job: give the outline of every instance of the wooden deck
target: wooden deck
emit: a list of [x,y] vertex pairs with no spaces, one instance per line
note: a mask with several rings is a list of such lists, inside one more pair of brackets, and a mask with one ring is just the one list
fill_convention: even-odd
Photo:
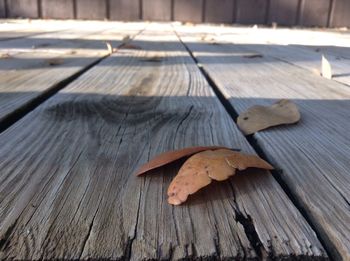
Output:
[[[0,24],[0,259],[115,259],[138,260],[162,259],[305,260],[350,260],[350,36],[349,32],[291,29],[278,29],[200,25],[194,26],[175,23],[138,23],[59,21],[9,21]],[[253,169],[245,171],[225,182],[213,184],[194,195],[183,205],[175,207],[166,203],[166,190],[179,165],[169,166],[143,178],[133,175],[134,171],[153,156],[164,151],[198,145],[224,145],[264,157],[277,168],[271,172]],[[281,98],[291,99],[298,105],[303,119],[297,125],[276,127],[245,138],[234,123],[238,114],[255,104],[270,104]],[[320,76],[321,54],[331,62],[334,76],[331,81]],[[108,52],[106,42],[118,49],[114,54]],[[138,48],[122,48],[127,44]]]

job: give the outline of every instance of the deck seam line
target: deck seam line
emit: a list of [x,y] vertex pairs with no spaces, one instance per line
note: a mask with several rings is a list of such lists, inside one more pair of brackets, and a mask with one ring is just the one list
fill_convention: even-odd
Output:
[[[271,174],[278,183],[291,202],[301,215],[304,218],[311,228],[320,242],[327,254],[330,260],[336,260],[335,256],[330,254],[337,250],[331,248],[331,246],[327,245],[325,241],[318,230],[309,217],[306,210],[302,207],[297,198],[288,186],[286,182],[280,177],[279,172],[280,170],[270,170]],[[180,42],[181,42],[203,76],[206,80],[208,84],[212,89],[227,113],[228,113],[234,124],[236,125],[236,120],[239,115],[234,107],[227,99],[208,72],[205,70],[186,43],[182,41],[181,37],[178,34],[173,26],[173,29]],[[253,135],[245,136],[243,135],[250,145],[258,155],[258,156],[267,161],[269,161],[269,157],[264,151],[258,143],[257,139]],[[289,64],[289,62],[273,57],[273,58]],[[298,65],[291,64],[300,68]],[[252,244],[257,242],[251,242]]]

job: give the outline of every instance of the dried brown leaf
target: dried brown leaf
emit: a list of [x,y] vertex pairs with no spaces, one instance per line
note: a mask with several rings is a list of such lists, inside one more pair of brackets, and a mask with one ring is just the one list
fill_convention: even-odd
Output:
[[189,158],[183,165],[171,183],[168,189],[168,203],[174,205],[179,205],[187,200],[188,196],[196,192],[202,188],[210,184],[212,180],[222,181],[227,179],[236,173],[236,169],[241,170],[251,167],[266,169],[274,169],[271,165],[257,156],[244,154],[234,151],[226,149],[219,149],[217,150],[207,150],[196,154]]
[[270,106],[265,106],[257,105],[250,108],[245,112],[238,116],[237,123],[240,129],[245,135],[249,135],[261,130],[274,126],[285,124],[292,124],[298,122],[300,119],[300,114],[296,105],[292,101],[283,99]]
[[171,151],[160,154],[155,157],[147,163],[141,166],[136,173],[136,175],[140,175],[145,173],[151,170],[155,169],[173,162],[182,158],[187,157],[199,152],[207,150],[211,150],[223,148],[225,147],[215,146],[202,146],[200,147],[191,147],[178,150]]

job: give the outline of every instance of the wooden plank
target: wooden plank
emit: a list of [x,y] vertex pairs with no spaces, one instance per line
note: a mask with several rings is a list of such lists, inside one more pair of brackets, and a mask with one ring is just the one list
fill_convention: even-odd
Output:
[[37,18],[39,17],[38,6],[38,1],[36,0],[10,0],[12,1],[7,1],[8,9],[8,17],[14,17],[33,18]]
[[272,23],[274,22],[280,25],[296,25],[297,21],[298,6],[299,0],[270,0],[270,5],[269,12],[268,23]]
[[43,18],[70,19],[74,18],[74,7],[73,0],[41,0],[42,6],[42,14]]
[[174,21],[193,22],[198,23],[202,22],[203,0],[175,0],[174,3]]
[[300,24],[304,26],[312,26],[327,27],[327,25],[329,14],[330,4],[330,0],[303,0],[302,3],[300,18]]
[[104,0],[76,0],[77,16],[78,19],[87,19],[102,20],[107,18],[107,12],[106,1]]
[[237,28],[229,28],[225,30],[215,30],[210,33],[210,29],[206,30],[204,25],[203,30],[209,32],[207,39],[215,39],[216,41],[229,42],[238,44],[243,48],[265,55],[274,57],[308,70],[318,75],[321,75],[321,64],[322,54],[326,57],[332,66],[333,80],[350,85],[350,54],[348,49],[350,48],[350,38],[343,34],[331,31],[297,30],[284,29],[280,30],[270,29],[265,29],[253,30]]
[[266,23],[267,7],[267,1],[265,0],[237,0],[236,6],[237,10],[236,15],[236,22],[242,24],[264,24]]
[[234,1],[232,0],[205,0],[205,11],[204,20],[205,22],[216,23],[233,23],[234,5]]
[[132,21],[136,21],[141,19],[140,6],[140,0],[109,0],[109,18],[113,20]]
[[350,26],[350,18],[349,14],[350,10],[350,2],[346,0],[334,0],[334,7],[333,12],[331,16],[331,26],[334,27],[346,27]]
[[[226,182],[216,183],[193,196],[183,206],[175,207],[166,203],[166,189],[179,166],[170,166],[139,179],[132,174],[137,167],[159,152],[188,146],[220,144],[241,149],[245,152],[255,153],[240,133],[187,52],[168,26],[153,25],[134,42],[143,50],[125,50],[117,53],[103,61],[0,135],[0,166],[4,174],[0,176],[1,207],[0,220],[1,258],[27,259],[52,258],[79,259],[163,259],[210,258],[250,260],[267,256],[278,259],[298,257],[326,259],[326,255],[314,233],[269,172],[252,169]],[[144,60],[155,55],[162,57],[160,63]]]
[[[105,41],[109,42],[115,47],[119,45],[124,36],[137,33],[142,28],[140,24],[126,25],[115,23],[107,23],[105,24],[89,22],[70,22],[71,30],[58,33],[50,33],[23,39],[17,39],[9,41],[0,42],[0,54],[3,58],[0,67],[0,100],[1,104],[0,115],[0,123],[3,124],[14,115],[18,112],[29,106],[34,101],[48,92],[55,88],[58,83],[71,76],[77,73],[89,65],[108,54]],[[52,59],[58,59],[58,64],[50,64]],[[107,29],[114,26],[119,29]]]
[[293,126],[283,126],[260,132],[254,135],[259,145],[268,157],[280,171],[278,175],[310,220],[330,253],[335,260],[348,260],[350,256],[350,233],[348,225],[350,221],[349,202],[350,195],[348,190],[349,178],[348,172],[349,142],[346,130],[350,128],[349,112],[350,108],[350,89],[343,85],[309,73],[302,69],[267,56],[252,58],[246,58],[251,52],[240,46],[220,44],[213,45],[196,43],[190,36],[182,38],[193,52],[195,56],[226,98],[239,114],[249,107],[258,104],[270,104],[279,99],[285,98],[293,100],[299,108],[302,116],[301,122]]
[[142,8],[143,14],[142,12],[142,17],[144,20],[157,21],[170,21],[172,17],[172,9],[171,0],[143,0],[142,3]]

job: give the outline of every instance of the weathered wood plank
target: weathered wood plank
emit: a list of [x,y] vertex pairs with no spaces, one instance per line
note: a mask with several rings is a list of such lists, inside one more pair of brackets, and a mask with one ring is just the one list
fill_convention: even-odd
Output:
[[214,23],[233,23],[234,15],[233,17],[234,11],[234,1],[232,0],[205,0],[204,20],[205,22]]
[[73,0],[41,0],[42,6],[42,14],[43,18],[49,18],[68,19],[73,19],[74,17],[74,7]]
[[[67,258],[115,259],[122,258],[140,259],[227,258],[242,260],[271,255],[272,258],[288,258],[292,257],[327,258],[314,233],[271,175],[267,172],[252,169],[226,182],[216,183],[192,197],[183,206],[173,207],[166,203],[166,189],[179,165],[171,166],[141,178],[132,175],[138,166],[159,152],[188,146],[220,144],[241,149],[245,152],[255,153],[238,130],[189,55],[173,33],[168,33],[171,27],[155,25],[138,37],[135,43],[143,50],[123,50],[103,61],[0,135],[0,166],[4,174],[0,176],[1,214],[0,222],[1,258]],[[155,62],[144,58],[156,56],[161,57],[161,61]]]
[[203,1],[205,0],[174,0],[174,20],[176,21],[193,22],[198,23],[202,22],[203,10]]
[[237,10],[236,13],[236,20],[235,22],[242,24],[265,24],[266,22],[267,8],[267,1],[265,0],[237,0],[236,5]]
[[331,26],[334,27],[339,27],[350,26],[350,18],[349,14],[350,10],[350,2],[346,0],[334,0],[334,7],[333,12],[331,15]]
[[77,16],[78,19],[87,19],[102,20],[107,18],[107,11],[106,0],[76,0]]
[[[0,67],[0,101],[1,105],[0,114],[0,123],[4,124],[8,119],[38,98],[54,88],[58,83],[80,71],[97,60],[108,54],[105,41],[110,42],[115,48],[126,35],[137,33],[144,26],[139,24],[129,25],[92,23],[88,22],[84,23],[74,22],[76,23],[70,23],[70,27],[76,26],[76,29],[57,33],[52,33],[44,34],[23,39],[18,39],[0,42],[0,53],[3,57]],[[119,28],[106,30],[114,25]],[[54,64],[56,59],[58,64]]]
[[139,0],[109,0],[109,18],[113,20],[132,21],[136,21],[141,19],[141,9],[140,5],[141,1]]
[[329,15],[330,7],[330,0],[303,0],[302,3],[299,23],[304,26],[315,26],[326,27],[327,25]]
[[234,28],[229,28],[224,31],[222,29],[213,31],[211,29],[204,26],[203,30],[208,29],[208,38],[214,38],[218,41],[230,42],[238,44],[248,50],[277,58],[301,67],[319,75],[321,74],[321,61],[322,55],[326,56],[332,66],[333,80],[350,85],[350,55],[349,51],[350,45],[350,39],[342,34],[330,31],[292,30],[288,29],[278,30],[265,29],[253,30]]
[[350,221],[349,200],[350,196],[348,188],[350,181],[347,169],[350,155],[348,149],[350,145],[346,130],[350,128],[349,112],[350,108],[350,91],[348,87],[309,73],[302,69],[267,56],[252,58],[246,58],[252,51],[247,51],[244,47],[226,44],[216,45],[194,43],[193,38],[187,37],[183,38],[200,63],[216,84],[225,97],[239,113],[256,104],[270,104],[278,99],[289,98],[298,104],[302,117],[301,122],[294,126],[280,127],[260,132],[254,135],[258,143],[269,159],[281,170],[279,176],[310,220],[335,260],[346,260],[350,258],[350,236],[349,225]]
[[12,1],[7,1],[8,9],[8,17],[14,17],[33,18],[37,18],[39,17],[38,6],[38,1],[36,0],[10,0]]
[[275,22],[276,23],[282,25],[295,25],[297,22],[298,6],[299,0],[270,0],[270,4],[268,22],[271,23]]
[[144,20],[157,21],[170,21],[172,17],[172,13],[171,6],[172,8],[171,1],[172,0],[143,0],[142,3],[142,17]]

